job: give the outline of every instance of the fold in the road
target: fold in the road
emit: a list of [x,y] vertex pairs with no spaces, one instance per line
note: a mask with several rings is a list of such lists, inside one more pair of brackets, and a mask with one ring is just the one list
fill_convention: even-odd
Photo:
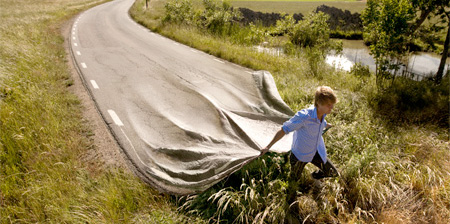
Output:
[[[75,62],[78,66],[81,75],[99,110],[125,153],[145,180],[161,191],[177,194],[187,194],[201,192],[242,167],[242,165],[260,155],[260,147],[266,145],[281,126],[293,113],[279,96],[272,77],[268,72],[251,70],[229,63],[175,42],[145,29],[130,19],[128,11],[134,0],[117,0],[93,8],[81,14],[74,24],[71,34],[71,48]],[[274,146],[274,151],[287,151],[290,147],[290,137],[286,137]]]

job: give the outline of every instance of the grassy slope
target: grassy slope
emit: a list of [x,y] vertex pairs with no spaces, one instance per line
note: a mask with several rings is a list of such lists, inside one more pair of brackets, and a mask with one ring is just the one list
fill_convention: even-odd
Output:
[[[273,75],[283,99],[296,111],[311,103],[315,87],[319,85],[328,85],[336,90],[340,101],[336,106],[335,112],[327,120],[337,126],[324,137],[330,156],[341,171],[342,177],[336,181],[329,180],[317,198],[309,192],[306,198],[312,197],[316,199],[314,218],[317,222],[337,219],[343,222],[354,222],[374,219],[380,222],[396,223],[421,222],[444,223],[450,216],[450,177],[448,170],[450,170],[449,134],[448,130],[431,124],[415,125],[404,123],[393,125],[383,117],[378,115],[369,104],[370,98],[376,90],[374,77],[360,79],[348,73],[335,71],[323,65],[321,73],[324,78],[309,77],[307,64],[302,58],[276,57],[255,52],[251,46],[237,46],[225,38],[216,38],[194,28],[174,26],[160,26],[159,18],[163,13],[164,1],[153,1],[151,10],[142,10],[143,3],[139,1],[131,11],[132,17],[140,23],[156,31],[185,44],[250,68],[269,70]],[[338,210],[339,216],[333,213]]]
[[90,132],[83,121],[80,103],[76,97],[67,90],[72,83],[67,63],[66,53],[63,46],[64,41],[59,29],[65,21],[79,12],[102,2],[94,0],[61,0],[57,1],[11,0],[1,0],[0,5],[0,62],[0,223],[176,223],[187,218],[183,215],[179,215],[167,196],[162,196],[141,181],[128,171],[113,168],[109,170],[90,167],[80,161],[80,154],[86,153],[90,148],[94,147],[89,139]]

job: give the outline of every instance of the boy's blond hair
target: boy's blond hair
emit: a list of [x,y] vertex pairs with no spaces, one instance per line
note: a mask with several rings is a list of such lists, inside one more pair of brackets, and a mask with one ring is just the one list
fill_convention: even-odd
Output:
[[315,98],[314,103],[315,107],[318,107],[318,103],[319,104],[323,105],[329,102],[333,103],[333,104],[337,102],[337,98],[335,94],[331,88],[327,86],[319,86],[316,90],[315,94]]

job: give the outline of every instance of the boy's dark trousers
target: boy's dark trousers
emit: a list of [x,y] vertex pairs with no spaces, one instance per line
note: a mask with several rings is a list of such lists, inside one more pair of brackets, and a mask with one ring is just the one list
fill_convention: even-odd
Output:
[[[289,158],[291,166],[291,170],[288,190],[287,194],[287,200],[289,204],[295,201],[296,195],[298,188],[298,180],[301,176],[301,174],[305,166],[309,162],[300,162],[291,151]],[[311,162],[321,170],[316,171],[311,174],[314,179],[321,179],[327,177],[335,177],[339,175],[337,170],[331,161],[327,158],[326,164],[324,163],[317,151]]]

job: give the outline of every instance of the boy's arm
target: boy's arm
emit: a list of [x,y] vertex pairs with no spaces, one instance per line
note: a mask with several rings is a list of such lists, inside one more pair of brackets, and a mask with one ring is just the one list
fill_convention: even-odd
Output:
[[285,135],[285,133],[283,129],[281,128],[275,135],[272,140],[266,147],[261,150],[261,155],[263,155],[268,152],[271,147]]
[[332,126],[333,128],[333,125],[327,123],[327,124],[322,133],[322,135],[326,133]]

